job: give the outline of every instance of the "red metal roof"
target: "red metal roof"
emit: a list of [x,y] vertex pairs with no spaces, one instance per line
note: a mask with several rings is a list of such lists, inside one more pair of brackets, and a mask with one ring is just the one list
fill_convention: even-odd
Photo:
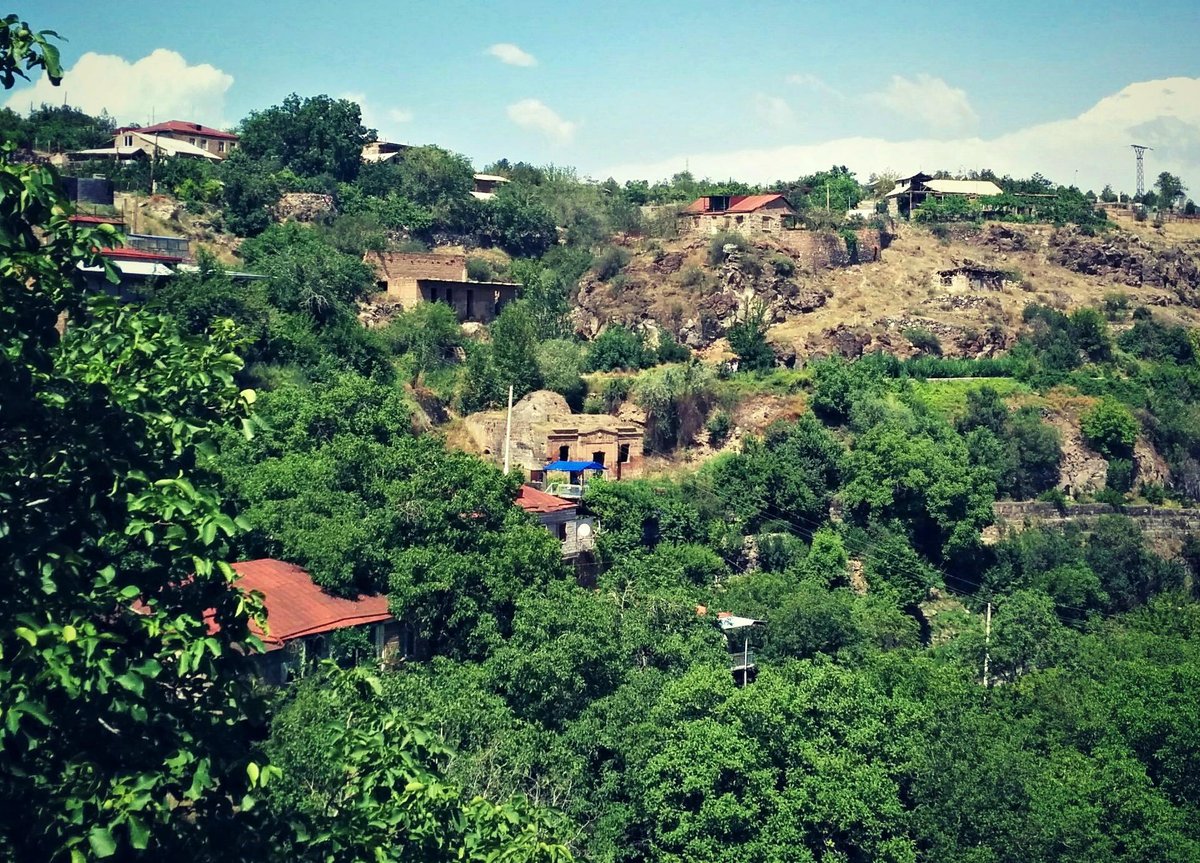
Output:
[[137,128],[123,127],[115,130],[114,134],[120,134],[127,131],[136,131],[144,134],[165,133],[170,133],[188,135],[199,135],[218,139],[239,140],[237,135],[199,124],[185,121],[172,120],[150,126]]
[[787,203],[785,196],[781,192],[761,195],[737,195],[729,196],[729,207],[724,210],[714,210],[708,209],[708,202],[713,197],[724,197],[722,196],[703,196],[695,200],[683,210],[683,214],[696,214],[694,215],[729,213],[750,213],[780,199]]
[[305,570],[293,564],[269,558],[236,563],[231,566],[241,576],[236,584],[240,589],[262,593],[270,635],[262,636],[268,649],[278,649],[290,640],[346,628],[392,620],[386,595],[360,596],[355,600],[335,597],[323,591]]
[[515,503],[523,509],[534,514],[545,514],[575,509],[577,505],[572,502],[544,492],[527,485],[521,485]]
[[125,224],[124,220],[120,218],[101,216],[76,214],[68,217],[68,222],[79,224],[106,224],[121,225]]
[[115,259],[128,260],[149,261],[167,263],[180,263],[185,259],[181,256],[163,253],[146,251],[130,248],[103,248],[98,251],[104,256]]

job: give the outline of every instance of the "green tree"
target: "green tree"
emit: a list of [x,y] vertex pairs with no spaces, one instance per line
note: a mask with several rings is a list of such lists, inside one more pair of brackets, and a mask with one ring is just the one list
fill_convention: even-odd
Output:
[[750,303],[743,309],[738,321],[730,327],[726,334],[730,347],[739,359],[739,370],[754,371],[769,371],[774,367],[775,355],[766,337],[768,327],[767,310],[765,303]]
[[1185,196],[1187,189],[1180,178],[1164,170],[1155,181],[1155,186],[1158,190],[1160,199],[1165,207],[1169,209],[1173,208],[1178,200]]
[[[0,180],[9,191],[0,210],[0,404],[0,551],[5,583],[0,606],[0,706],[6,720],[0,731],[0,793],[7,814],[0,829],[0,850],[15,859],[84,859],[153,848],[157,854],[198,856],[224,844],[222,824],[239,820],[229,804],[254,792],[245,766],[256,757],[243,712],[250,702],[236,671],[243,665],[238,643],[252,650],[256,642],[248,629],[253,606],[229,588],[234,574],[223,562],[226,538],[236,532],[235,519],[202,477],[216,426],[244,416],[253,393],[238,393],[231,327],[217,328],[204,340],[181,337],[171,321],[103,299],[83,300],[77,265],[101,263],[93,249],[119,241],[111,229],[78,230],[66,219],[71,211],[48,168],[12,165],[0,156]],[[70,316],[65,338],[54,328],[60,314]],[[182,820],[171,810],[180,804],[196,815]]]
[[413,727],[385,697],[381,680],[363,671],[342,672],[331,669],[298,690],[274,720],[269,748],[273,762],[282,770],[282,779],[272,786],[268,805],[303,826],[288,850],[302,859],[347,862],[368,859],[388,863],[417,859],[435,861],[485,861],[501,859],[522,863],[551,863],[571,860],[569,852],[553,838],[556,826],[519,799],[498,805],[467,793],[444,778],[434,767],[452,755],[428,730]]
[[271,208],[278,202],[282,191],[279,181],[271,172],[269,165],[252,157],[239,147],[233,151],[220,165],[219,176],[223,183],[222,198],[227,226],[235,234],[246,237],[254,236],[265,230],[272,222]]
[[715,397],[712,370],[695,359],[689,363],[660,367],[645,373],[637,379],[634,391],[637,402],[647,412],[646,434],[648,446],[655,451],[666,451],[689,444],[703,427]]
[[653,360],[648,358],[648,351],[641,333],[618,324],[610,324],[590,344],[587,355],[587,370],[592,371],[606,371],[639,369],[652,364]]
[[1082,433],[1088,444],[1107,458],[1119,458],[1131,456],[1139,428],[1137,421],[1127,407],[1107,395],[1081,416],[1080,422]]
[[407,356],[412,364],[413,377],[444,365],[462,342],[462,331],[454,310],[444,303],[422,303],[395,317],[383,331],[383,336],[395,350]]
[[543,383],[539,360],[539,353],[536,323],[531,310],[526,302],[519,300],[505,305],[500,314],[489,328],[492,339],[492,358],[501,381],[514,387],[514,397],[519,398],[527,393],[541,388]]
[[583,353],[578,343],[564,339],[553,339],[541,343],[537,350],[537,360],[540,374],[544,387],[562,394],[575,411],[579,411],[582,406],[587,387],[581,376],[584,360]]
[[348,99],[335,99],[325,95],[302,98],[293,93],[279,105],[251,113],[241,124],[239,149],[253,160],[270,161],[303,177],[317,177],[326,175],[343,182],[352,181],[358,174],[363,146],[373,137],[374,131],[362,126],[360,106]]

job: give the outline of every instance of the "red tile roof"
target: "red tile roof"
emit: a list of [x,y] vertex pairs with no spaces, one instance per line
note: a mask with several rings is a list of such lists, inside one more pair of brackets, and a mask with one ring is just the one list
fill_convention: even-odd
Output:
[[216,139],[239,140],[237,135],[199,124],[185,121],[172,120],[150,126],[133,129],[129,127],[123,127],[115,130],[114,134],[120,134],[127,131],[137,131],[144,134],[165,133],[170,133],[186,135],[199,135]]
[[534,514],[545,514],[576,509],[575,503],[541,491],[528,485],[521,485],[515,504],[523,509]]
[[750,213],[780,199],[787,203],[785,196],[781,193],[758,195],[737,195],[729,196],[729,207],[724,210],[708,210],[708,203],[711,197],[722,197],[720,196],[704,196],[697,199],[681,212],[685,214],[701,215],[707,213]]
[[241,577],[235,584],[243,590],[260,592],[263,596],[269,631],[263,638],[268,650],[278,649],[290,640],[346,628],[392,620],[386,595],[360,596],[356,599],[338,598],[324,592],[301,567],[269,558],[236,563],[231,566]]

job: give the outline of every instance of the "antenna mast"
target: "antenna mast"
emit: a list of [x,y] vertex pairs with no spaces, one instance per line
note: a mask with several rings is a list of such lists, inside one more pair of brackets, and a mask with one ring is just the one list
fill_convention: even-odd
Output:
[[1138,197],[1142,197],[1145,192],[1143,155],[1145,151],[1153,149],[1144,145],[1130,144],[1136,155],[1136,193]]

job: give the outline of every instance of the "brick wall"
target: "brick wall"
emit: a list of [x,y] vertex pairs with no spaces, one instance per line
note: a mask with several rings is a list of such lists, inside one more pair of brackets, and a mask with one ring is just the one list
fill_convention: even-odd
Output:
[[375,253],[366,255],[366,262],[376,270],[379,279],[386,281],[413,280],[421,278],[456,280],[466,280],[466,258],[462,255],[443,255],[423,253]]

